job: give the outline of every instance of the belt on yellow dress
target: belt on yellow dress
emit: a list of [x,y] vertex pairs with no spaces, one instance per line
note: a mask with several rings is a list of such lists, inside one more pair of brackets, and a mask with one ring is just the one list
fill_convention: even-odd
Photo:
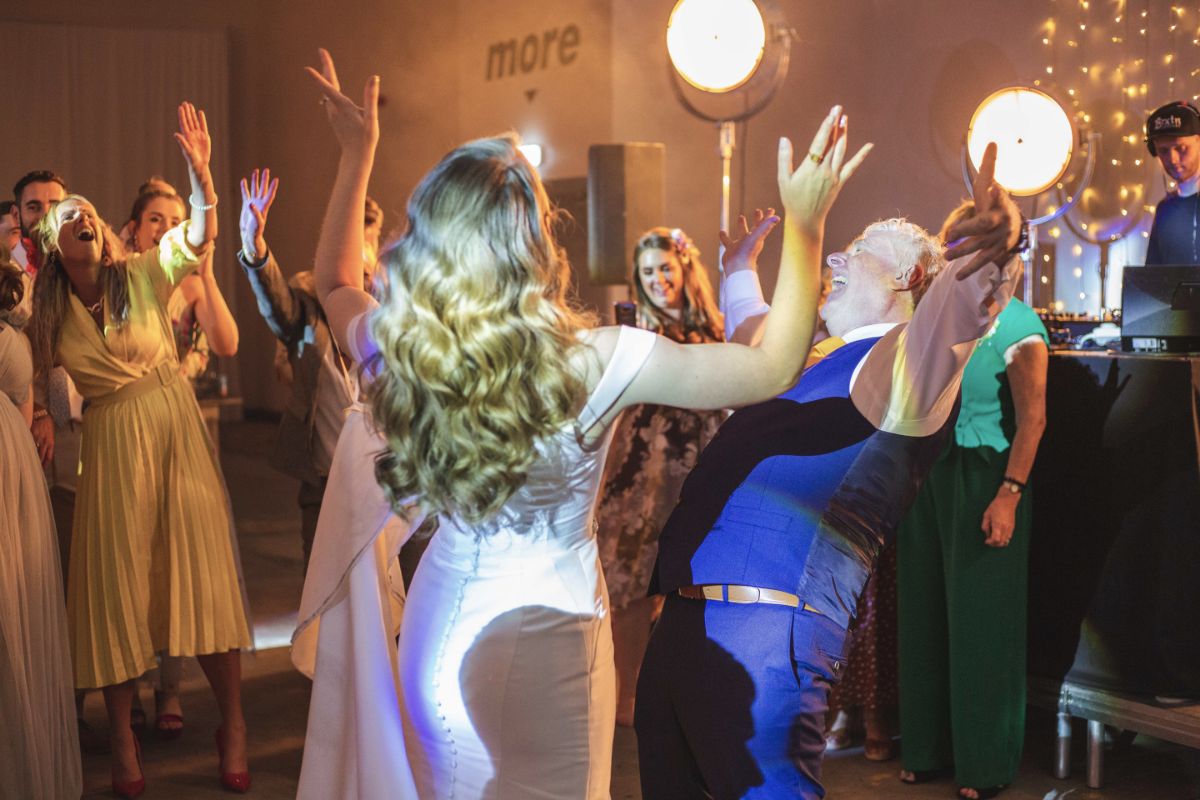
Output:
[[821,613],[808,604],[802,602],[798,596],[784,591],[741,585],[707,584],[681,587],[676,591],[681,597],[697,600],[710,600],[740,604],[767,604],[780,605],[796,608],[802,606],[806,612]]
[[135,398],[160,388],[168,386],[178,377],[178,368],[176,364],[170,361],[164,361],[140,378],[124,385],[113,392],[89,400],[89,407],[103,406]]

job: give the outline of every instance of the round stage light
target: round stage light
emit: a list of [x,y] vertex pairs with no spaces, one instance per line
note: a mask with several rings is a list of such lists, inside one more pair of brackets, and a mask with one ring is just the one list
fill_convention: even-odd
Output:
[[752,76],[762,60],[766,38],[765,22],[754,0],[679,0],[672,11],[667,28],[667,51],[675,70],[691,85],[706,92],[721,93],[736,89]]
[[1075,137],[1071,121],[1063,107],[1048,94],[1030,87],[1012,86],[995,92],[982,102],[974,112],[967,135],[968,153],[973,164],[978,167],[988,142],[997,142],[998,150],[995,180],[1013,195],[1022,196],[1036,195],[1058,182],[1066,171],[1072,157]]

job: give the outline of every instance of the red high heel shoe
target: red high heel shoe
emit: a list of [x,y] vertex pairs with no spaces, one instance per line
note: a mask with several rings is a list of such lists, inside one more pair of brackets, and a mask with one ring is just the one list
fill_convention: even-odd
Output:
[[[227,790],[236,793],[245,793],[249,790],[251,783],[251,777],[248,771],[240,772],[221,772],[219,767],[221,785]],[[215,730],[215,738],[219,759],[223,760],[224,747],[223,738],[223,726]]]
[[[112,780],[112,790],[117,797],[127,800],[132,800],[140,796],[145,791],[145,780],[144,775],[136,780],[128,782],[120,782],[113,773]],[[135,734],[134,737],[135,751],[139,768],[142,769],[142,761],[140,743]]]

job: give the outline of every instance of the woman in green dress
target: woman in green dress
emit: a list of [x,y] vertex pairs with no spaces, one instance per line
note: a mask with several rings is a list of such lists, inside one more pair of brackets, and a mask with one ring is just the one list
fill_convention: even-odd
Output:
[[[1048,340],[1044,326],[1030,307],[1015,298],[1004,308],[991,331],[980,340],[962,376],[961,406],[952,441],[936,463],[898,534],[898,577],[902,782],[919,783],[953,772],[962,800],[979,800],[996,796],[1014,779],[1020,760],[1024,733],[1027,578],[1032,504],[1027,483],[1044,427]],[[942,232],[974,209],[968,202],[951,214]]]
[[224,723],[217,733],[221,782],[231,790],[247,790],[246,729],[241,707],[239,649],[252,645],[232,542],[232,525],[223,482],[189,383],[180,379],[176,348],[166,308],[168,297],[184,277],[196,269],[216,234],[216,198],[208,165],[211,146],[204,114],[187,102],[179,107],[180,132],[174,135],[186,159],[191,181],[191,217],[147,252],[124,259],[117,237],[86,199],[73,194],[51,208],[39,226],[47,257],[36,283],[31,332],[37,369],[42,372],[61,364],[86,400],[67,596],[68,618],[77,688],[103,687],[112,744],[112,783],[117,795],[136,798],[145,787],[130,718],[135,678],[153,666],[156,652],[198,657],[216,696]]

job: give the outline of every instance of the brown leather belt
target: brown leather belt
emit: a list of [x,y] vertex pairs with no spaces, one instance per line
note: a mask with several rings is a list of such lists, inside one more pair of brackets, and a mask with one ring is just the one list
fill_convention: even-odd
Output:
[[766,604],[781,605],[795,608],[803,606],[803,610],[815,613],[821,613],[806,603],[802,603],[798,596],[784,591],[739,585],[710,584],[680,587],[676,592],[682,597],[695,600],[710,600],[741,604]]

